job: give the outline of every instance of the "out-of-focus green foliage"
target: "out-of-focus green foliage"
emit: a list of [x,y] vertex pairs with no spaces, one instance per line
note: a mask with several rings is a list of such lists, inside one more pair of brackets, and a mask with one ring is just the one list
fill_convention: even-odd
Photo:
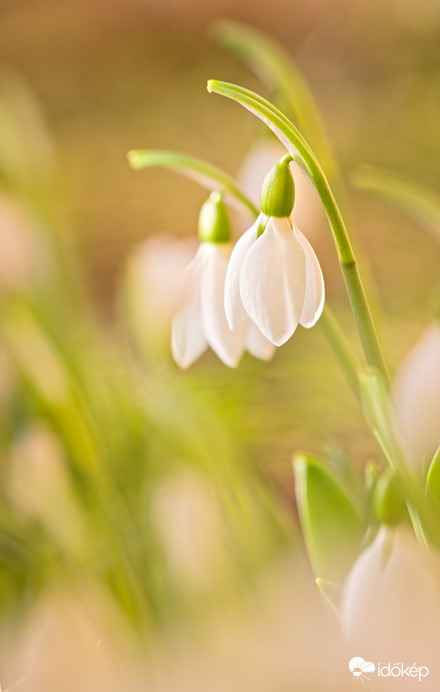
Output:
[[322,462],[306,455],[300,455],[294,458],[294,468],[297,492],[297,502],[305,541],[316,576],[330,582],[341,583],[359,551],[364,532],[361,511],[335,474]]

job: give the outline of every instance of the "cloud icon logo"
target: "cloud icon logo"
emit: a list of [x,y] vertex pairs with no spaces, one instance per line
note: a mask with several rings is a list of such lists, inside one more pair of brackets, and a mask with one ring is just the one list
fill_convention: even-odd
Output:
[[362,657],[355,657],[350,660],[348,665],[350,670],[355,678],[359,679],[363,677],[368,677],[367,674],[375,671],[375,663],[365,661]]

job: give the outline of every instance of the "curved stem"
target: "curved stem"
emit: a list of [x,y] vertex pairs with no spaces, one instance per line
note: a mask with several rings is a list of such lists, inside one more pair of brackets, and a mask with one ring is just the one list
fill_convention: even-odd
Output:
[[221,20],[213,25],[213,36],[221,46],[233,52],[242,58],[265,84],[271,88],[276,88],[282,99],[283,104],[316,148],[319,155],[330,178],[334,184],[338,183],[338,173],[336,161],[325,133],[319,113],[308,85],[300,70],[287,52],[275,41],[269,36],[253,27],[232,20]]
[[373,166],[363,165],[356,170],[352,177],[352,181],[355,186],[361,189],[372,192],[386,200],[402,211],[406,213],[425,228],[439,241],[440,237],[440,195],[435,191],[420,185],[396,173]]
[[148,167],[162,167],[176,171],[196,181],[209,189],[218,189],[226,195],[230,195],[252,214],[258,216],[259,211],[237,184],[233,178],[221,170],[202,160],[182,153],[160,150],[132,150],[127,155],[130,166],[135,170]]
[[239,103],[263,121],[276,135],[292,155],[315,187],[323,203],[332,232],[334,241],[356,324],[368,365],[378,368],[388,383],[388,374],[367,298],[363,287],[356,260],[345,225],[329,184],[316,157],[305,140],[293,124],[288,120],[284,114],[263,98],[251,91],[232,84],[210,80],[207,91],[225,96]]

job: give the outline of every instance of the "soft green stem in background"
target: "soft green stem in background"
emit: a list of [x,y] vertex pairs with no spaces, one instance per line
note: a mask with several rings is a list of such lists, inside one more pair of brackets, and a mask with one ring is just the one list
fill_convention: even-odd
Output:
[[345,225],[329,184],[318,161],[304,138],[284,114],[263,98],[253,92],[233,84],[212,80],[208,81],[208,91],[225,96],[239,103],[263,121],[277,136],[286,147],[306,175],[313,183],[321,199],[329,221],[356,324],[367,362],[371,366],[376,367],[388,382],[388,374],[367,298],[363,287],[355,257]]
[[236,200],[252,214],[257,216],[259,211],[237,184],[234,179],[221,170],[198,158],[176,152],[159,150],[133,150],[128,153],[128,160],[132,169],[138,169],[150,167],[163,167],[183,174],[210,189],[217,189]]
[[326,304],[318,323],[331,346],[336,356],[347,381],[356,397],[360,399],[359,382],[359,374],[361,369],[356,357],[353,352],[335,317]]
[[358,188],[372,192],[406,213],[423,226],[440,242],[440,195],[435,192],[409,180],[398,174],[372,166],[365,165],[356,170],[352,177],[353,184]]

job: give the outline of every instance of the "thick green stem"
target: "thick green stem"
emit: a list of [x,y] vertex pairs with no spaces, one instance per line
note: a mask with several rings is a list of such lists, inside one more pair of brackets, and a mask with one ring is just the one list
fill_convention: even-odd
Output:
[[366,357],[368,364],[377,367],[382,373],[388,386],[389,383],[388,374],[368,302],[363,287],[357,264],[354,261],[350,263],[341,263],[341,267],[348,293],[353,313],[356,317],[357,327]]

